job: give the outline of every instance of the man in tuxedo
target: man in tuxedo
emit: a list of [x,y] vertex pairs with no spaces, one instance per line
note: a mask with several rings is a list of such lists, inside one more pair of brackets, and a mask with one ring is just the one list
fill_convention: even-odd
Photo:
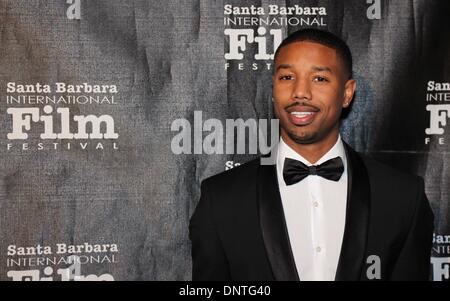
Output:
[[192,242],[193,280],[428,280],[433,228],[433,215],[424,191],[424,183],[422,178],[404,173],[359,154],[341,139],[339,129],[341,112],[351,104],[357,82],[352,77],[352,54],[345,42],[331,33],[315,29],[304,29],[291,34],[280,45],[275,54],[273,81],[273,99],[275,116],[279,119],[281,137],[278,146],[271,151],[277,151],[275,164],[267,165],[261,164],[260,158],[204,180],[201,185],[201,198],[189,223],[190,238]]

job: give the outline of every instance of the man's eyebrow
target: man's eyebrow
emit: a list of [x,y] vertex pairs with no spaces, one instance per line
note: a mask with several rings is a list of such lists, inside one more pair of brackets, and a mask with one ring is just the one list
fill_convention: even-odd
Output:
[[[328,67],[324,66],[313,66],[310,68],[314,71],[321,72],[326,72],[333,73],[332,69]],[[279,64],[281,65],[277,66],[276,71],[277,71],[281,69],[289,69],[293,67],[293,65],[289,64]]]
[[280,64],[276,69],[277,72],[279,69],[288,69],[293,67],[293,65],[289,64]]
[[311,68],[315,71],[322,72],[326,72],[333,73],[333,70],[332,72],[331,68],[324,66],[314,66]]

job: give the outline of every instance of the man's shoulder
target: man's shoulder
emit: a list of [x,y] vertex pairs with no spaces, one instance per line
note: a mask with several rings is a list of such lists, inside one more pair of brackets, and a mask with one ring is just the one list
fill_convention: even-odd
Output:
[[367,155],[360,154],[363,160],[368,172],[369,177],[371,182],[380,184],[386,187],[390,187],[398,189],[411,189],[423,185],[423,179],[419,176],[413,174],[396,168],[389,165],[373,158],[371,156]]

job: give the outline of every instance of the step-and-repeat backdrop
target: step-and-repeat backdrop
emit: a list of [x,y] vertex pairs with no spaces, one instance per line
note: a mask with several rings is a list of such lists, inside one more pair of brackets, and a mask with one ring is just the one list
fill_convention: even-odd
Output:
[[287,34],[301,28],[311,27],[329,30],[341,36],[353,51],[357,92],[355,100],[341,127],[343,138],[356,149],[398,168],[424,177],[428,196],[435,214],[435,232],[430,267],[430,280],[450,280],[450,38],[450,2],[445,0],[402,0],[288,1],[176,0],[154,1],[2,0],[0,7],[0,280],[189,280],[191,276],[190,242],[188,238],[188,223],[199,197],[199,185],[204,178],[237,166],[267,151],[272,142],[271,78],[274,50]]

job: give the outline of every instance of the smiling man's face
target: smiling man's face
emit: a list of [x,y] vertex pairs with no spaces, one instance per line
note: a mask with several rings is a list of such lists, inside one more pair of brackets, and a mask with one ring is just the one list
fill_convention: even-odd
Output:
[[334,49],[315,42],[302,41],[289,44],[280,49],[275,61],[275,72],[273,76],[273,94],[275,115],[280,121],[282,139],[289,144],[293,143],[300,144],[324,143],[331,144],[335,143],[339,132],[339,121],[342,109],[350,104],[353,96],[356,84],[353,79],[348,79],[348,75],[344,67],[342,60]]

